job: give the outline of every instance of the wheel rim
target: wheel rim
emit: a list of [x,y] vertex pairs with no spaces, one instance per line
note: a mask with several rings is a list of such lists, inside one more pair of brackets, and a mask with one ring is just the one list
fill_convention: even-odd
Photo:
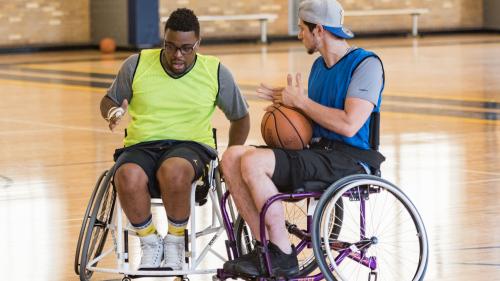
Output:
[[[364,178],[341,185],[333,195],[328,197],[328,203],[322,202],[322,208],[314,222],[319,221],[318,225],[313,232],[313,241],[315,245],[315,252],[323,245],[334,242],[348,242],[352,245],[362,239],[360,224],[362,220],[366,220],[364,240],[374,239],[369,246],[364,245],[356,251],[358,255],[366,257],[364,265],[350,256],[345,258],[338,264],[334,262],[342,250],[326,247],[326,258],[319,261],[321,270],[326,276],[328,280],[366,280],[371,271],[367,264],[375,265],[379,280],[421,280],[425,272],[428,254],[427,238],[422,221],[416,209],[409,199],[396,187],[389,183],[380,179],[364,176]],[[335,203],[342,197],[344,216],[338,239],[334,241],[327,237],[331,237],[331,225],[326,224],[326,219],[331,222],[331,217],[335,215]],[[377,187],[380,192],[371,194],[367,200],[356,201],[355,191],[360,192],[368,186]],[[361,201],[365,201],[365,216],[360,216]],[[327,267],[333,268],[333,274]],[[353,198],[346,197],[349,193]]]
[[[91,275],[94,273],[86,268],[88,262],[92,260],[101,254],[106,241],[107,235],[109,230],[108,226],[111,221],[116,199],[116,193],[110,182],[110,175],[108,175],[98,194],[95,203],[88,226],[84,244],[82,250],[80,265],[80,276],[90,280]],[[94,266],[98,264],[95,262]]]
[[81,251],[83,239],[87,229],[91,211],[93,208],[95,202],[95,198],[100,186],[103,179],[106,175],[108,171],[107,170],[102,173],[98,179],[91,195],[83,218],[78,240],[75,254],[74,269],[76,274],[79,275],[80,273],[80,267]]

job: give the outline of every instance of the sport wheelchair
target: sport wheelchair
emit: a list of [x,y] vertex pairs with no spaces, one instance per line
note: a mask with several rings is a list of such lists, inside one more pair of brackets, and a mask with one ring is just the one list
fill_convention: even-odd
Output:
[[[259,248],[261,266],[267,274],[266,276],[235,276],[219,269],[213,280],[225,280],[229,278],[241,278],[247,280],[284,280],[285,278],[272,275],[265,231],[265,215],[270,205],[278,201],[284,201],[286,222],[290,238],[297,248],[300,273],[296,276],[287,280],[373,280],[392,280],[396,281],[423,280],[428,262],[428,239],[423,222],[417,210],[411,201],[399,188],[380,177],[380,171],[364,166],[366,173],[344,177],[332,184],[320,182],[307,182],[294,194],[278,194],[268,199],[260,212],[260,240],[263,244]],[[228,256],[233,259],[252,250],[254,246],[249,228],[240,216],[232,224],[226,209],[230,194],[226,192],[221,203],[221,208],[228,237],[226,244]],[[379,112],[371,114],[370,133],[371,149],[378,150],[379,142]]]
[[[191,202],[190,225],[185,235],[186,259],[182,270],[139,270],[131,269],[129,246],[129,236],[136,236],[123,213],[113,184],[114,166],[101,174],[94,188],[84,215],[75,253],[74,269],[76,274],[80,276],[80,281],[86,281],[90,280],[94,272],[123,274],[123,281],[129,281],[133,278],[144,277],[173,276],[183,280],[188,280],[187,276],[193,274],[212,274],[216,272],[216,268],[207,268],[207,257],[209,253],[223,261],[227,260],[224,256],[218,253],[213,249],[217,240],[225,231],[223,224],[223,220],[219,205],[225,191],[220,178],[217,157],[214,153],[214,158],[210,163],[207,174],[204,181],[198,181],[192,184]],[[211,222],[205,219],[197,221],[196,211],[194,206],[203,206],[212,210],[202,209],[200,210],[211,214]],[[101,261],[108,256],[112,256],[114,252],[116,260],[116,266],[98,266]],[[160,198],[152,198],[152,207],[164,206]],[[237,217],[231,207],[232,218]],[[107,239],[110,234],[112,243]]]

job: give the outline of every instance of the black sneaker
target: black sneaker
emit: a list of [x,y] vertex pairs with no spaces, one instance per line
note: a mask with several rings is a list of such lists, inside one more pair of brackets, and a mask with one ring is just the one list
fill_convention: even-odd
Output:
[[272,243],[268,244],[271,259],[273,275],[279,277],[294,277],[299,274],[299,270],[296,247],[292,244],[292,253],[288,254],[283,253],[279,248],[279,247]]
[[255,269],[245,274],[252,276],[257,276],[261,275],[259,270],[254,266],[259,264],[259,258],[260,252],[258,248],[262,247],[262,243],[255,241],[253,249],[248,253],[241,256],[233,260],[228,261],[224,263],[223,268],[225,272],[234,274],[238,274],[240,273],[238,269],[242,267],[249,267]]
[[[252,252],[233,261],[235,262],[228,265],[224,264],[224,271],[237,275],[243,275],[252,277],[267,276],[267,271],[264,263],[264,259],[256,247]],[[292,254],[284,254],[274,243],[270,243],[268,244],[272,267],[273,276],[282,277],[295,277],[299,272],[296,248],[292,244]]]

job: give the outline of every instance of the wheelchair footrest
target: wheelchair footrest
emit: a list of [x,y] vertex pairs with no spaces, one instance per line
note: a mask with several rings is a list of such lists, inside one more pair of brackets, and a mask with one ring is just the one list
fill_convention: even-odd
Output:
[[251,281],[256,281],[254,280],[261,281],[281,281],[290,280],[283,277],[277,277],[257,276],[251,276],[244,274],[238,274],[228,273],[226,272],[222,269],[217,269],[217,273],[216,276],[214,276],[213,280],[217,280],[236,279],[241,279]]
[[156,277],[162,277],[169,276],[174,277],[179,276],[183,277],[181,275],[175,274],[170,275],[167,273],[172,272],[172,269],[167,267],[160,267],[158,268],[149,268],[144,270],[147,271],[154,271],[159,273],[156,275],[153,274],[153,275],[148,274],[146,275],[137,274],[133,275],[129,275],[127,276],[133,279],[139,278]]

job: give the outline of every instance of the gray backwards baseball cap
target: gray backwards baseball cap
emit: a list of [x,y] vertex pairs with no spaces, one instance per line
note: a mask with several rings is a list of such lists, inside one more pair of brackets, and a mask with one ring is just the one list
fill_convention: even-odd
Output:
[[344,11],[340,3],[335,0],[305,0],[300,3],[299,10],[299,18],[307,22],[321,25],[327,30],[336,36],[342,38],[349,39],[354,37],[353,32],[343,26]]

